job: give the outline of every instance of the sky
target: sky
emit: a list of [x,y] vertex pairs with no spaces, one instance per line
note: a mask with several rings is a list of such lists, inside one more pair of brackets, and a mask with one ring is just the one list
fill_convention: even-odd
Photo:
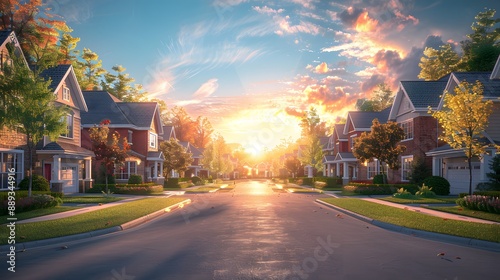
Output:
[[334,1],[312,0],[191,0],[175,1],[153,0],[46,0],[48,6],[57,14],[62,15],[73,30],[72,36],[81,38],[78,49],[89,48],[99,55],[105,69],[110,70],[115,65],[125,66],[127,73],[153,97],[165,100],[168,107],[183,106],[194,119],[199,115],[208,117],[216,132],[221,134],[228,143],[240,143],[249,151],[256,152],[272,148],[284,139],[295,140],[300,134],[299,120],[305,111],[315,107],[322,120],[332,125],[339,117],[346,117],[348,111],[353,110],[357,98],[369,98],[379,83],[386,82],[395,93],[401,80],[416,80],[420,70],[418,63],[425,47],[438,47],[446,42],[457,46],[470,33],[474,17],[486,8],[500,10],[500,1],[482,0],[443,0],[439,1],[419,0],[356,0]]

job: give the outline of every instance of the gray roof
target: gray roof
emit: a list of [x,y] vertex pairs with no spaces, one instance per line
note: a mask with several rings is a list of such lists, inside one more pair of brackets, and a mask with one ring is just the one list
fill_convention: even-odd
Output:
[[95,157],[95,153],[91,151],[86,149],[79,146],[61,142],[59,143],[55,142],[51,142],[46,145],[43,147],[39,147],[41,146],[37,145],[37,150],[46,151],[63,152],[69,154],[76,154]]
[[323,137],[319,137],[320,144],[322,147],[322,149],[326,149],[328,148],[328,144],[329,142],[330,136],[321,136]]
[[167,125],[163,126],[163,132],[160,136],[164,139],[162,140],[170,140],[171,136],[174,136],[171,138],[175,138],[175,134],[174,127],[171,125]]
[[159,152],[152,151],[150,152],[148,152],[147,155],[148,158],[153,158],[157,159],[164,160],[164,157],[163,153],[158,151]]
[[324,157],[323,162],[333,162],[335,160],[336,156],[332,155],[327,155],[325,156]]
[[384,111],[376,112],[370,112],[354,111],[350,111],[349,114],[353,123],[355,128],[357,129],[370,128],[372,125],[372,121],[376,118],[378,119],[380,123],[386,123],[388,119],[391,107],[388,108],[383,110]]
[[440,97],[443,93],[446,87],[447,81],[401,81],[401,84],[415,108],[426,108],[426,109],[430,106],[434,108],[438,106],[440,101]]
[[466,81],[470,83],[474,83],[478,81],[482,83],[484,88],[483,97],[496,98],[500,97],[500,79],[490,79],[491,72],[453,72],[452,75],[456,77],[459,82]]
[[346,140],[348,139],[347,134],[344,134],[344,130],[345,124],[335,124],[334,129],[334,133],[336,133],[339,140]]
[[153,102],[116,102],[120,100],[105,91],[83,91],[83,94],[88,107],[88,112],[82,112],[82,124],[87,125],[99,124],[102,121],[106,119],[110,120],[111,125],[130,125],[142,128],[149,128],[154,119],[157,107],[157,103]]
[[50,78],[51,80],[50,89],[55,90],[62,81],[66,75],[71,66],[70,64],[62,64],[57,66],[49,68],[43,71],[40,75],[42,77],[47,80]]

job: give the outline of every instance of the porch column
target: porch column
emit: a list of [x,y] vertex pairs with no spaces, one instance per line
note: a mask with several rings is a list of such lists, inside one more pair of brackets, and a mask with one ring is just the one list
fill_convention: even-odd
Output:
[[343,179],[349,179],[348,168],[348,164],[349,163],[345,162],[343,164]]
[[432,159],[432,175],[435,176],[442,176],[441,171],[441,163],[442,163],[440,158],[434,157]]
[[486,174],[491,172],[491,170],[489,166],[491,161],[493,157],[494,151],[491,151],[491,154],[487,152],[486,154],[483,154],[480,162],[480,182],[485,182],[489,180]]
[[160,167],[161,177],[165,177],[163,175],[163,167],[164,169],[163,165],[164,163],[162,160],[160,163]]
[[340,164],[338,163],[336,163],[336,177],[339,177],[340,175]]
[[91,164],[91,160],[92,162],[91,158],[87,158],[89,159],[85,159],[85,179],[89,179],[93,178],[91,177],[92,172],[90,171],[92,171]]
[[155,160],[154,165],[153,178],[157,178],[158,176],[158,162],[156,161]]
[[55,181],[60,181],[61,179],[61,160],[60,156],[54,156],[53,159],[54,159],[53,163],[52,172],[53,170],[53,175],[52,180]]

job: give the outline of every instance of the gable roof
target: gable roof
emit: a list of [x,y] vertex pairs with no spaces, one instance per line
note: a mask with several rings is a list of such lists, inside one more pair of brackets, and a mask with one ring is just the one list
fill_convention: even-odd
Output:
[[344,126],[345,128],[346,124],[335,124],[334,128],[334,132],[336,135],[338,140],[341,141],[347,141],[348,139],[347,133],[346,135],[344,132]]
[[481,82],[483,86],[483,97],[488,98],[497,99],[500,95],[500,79],[490,79],[492,72],[453,72],[451,75],[450,80],[446,88],[447,91],[452,91],[455,89],[448,87],[452,87],[451,78],[457,84],[463,81],[467,81],[469,83],[474,83],[477,81]]
[[22,58],[26,66],[28,64],[25,57],[19,42],[16,36],[14,31],[3,30],[1,31],[0,32],[0,48],[5,48],[8,43],[12,43],[13,44],[15,48],[14,53],[15,55]]
[[323,150],[328,148],[329,140],[330,140],[330,136],[321,136],[323,137],[319,137],[320,144]]
[[401,81],[401,88],[410,100],[412,104],[415,109],[420,108],[427,110],[429,106],[434,108],[438,106],[441,96],[446,86],[447,81]]
[[173,126],[171,125],[164,125],[163,128],[163,132],[160,136],[163,140],[167,141],[171,139],[171,138],[176,139],[175,130]]
[[160,117],[158,104],[155,102],[117,102],[118,99],[105,91],[83,91],[83,95],[87,103],[89,109],[88,113],[82,113],[82,126],[89,127],[99,123],[103,120],[107,119],[110,120],[110,127],[128,127],[143,130],[149,130],[152,124],[156,123],[159,130],[157,134],[163,134],[163,126]]
[[40,76],[46,80],[51,79],[51,83],[49,87],[51,88],[53,92],[57,92],[61,87],[66,80],[69,87],[71,85],[71,95],[73,96],[73,100],[80,110],[84,111],[88,111],[88,108],[74,72],[73,68],[71,64],[63,64],[53,67],[49,68],[40,73]]
[[349,131],[349,123],[351,123],[354,131],[369,131],[372,125],[372,121],[376,118],[378,119],[380,123],[386,123],[388,119],[391,107],[390,107],[378,112],[351,111],[348,112],[347,120],[346,124],[344,128],[344,134],[348,135]]

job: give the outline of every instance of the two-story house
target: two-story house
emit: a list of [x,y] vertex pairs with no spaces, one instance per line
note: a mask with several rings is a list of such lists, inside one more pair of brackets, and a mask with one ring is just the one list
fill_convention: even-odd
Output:
[[[163,134],[163,125],[160,116],[158,103],[154,102],[122,102],[117,98],[105,91],[84,91],[83,94],[88,107],[88,112],[82,114],[82,126],[83,146],[91,148],[90,133],[90,128],[100,124],[104,120],[110,120],[109,128],[111,132],[116,131],[123,137],[127,138],[127,142],[132,146],[128,157],[123,165],[116,166],[115,174],[117,183],[126,183],[131,174],[136,174],[141,176],[145,182],[156,182],[160,184],[164,183],[163,169],[164,155],[159,149],[159,135]],[[95,169],[99,168],[96,163]]]

